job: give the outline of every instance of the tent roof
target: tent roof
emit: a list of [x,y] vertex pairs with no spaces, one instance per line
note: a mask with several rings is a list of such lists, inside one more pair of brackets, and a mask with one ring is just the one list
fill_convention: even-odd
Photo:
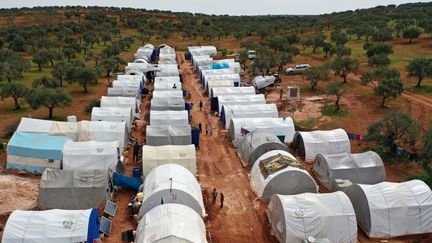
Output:
[[239,105],[243,104],[247,105],[260,104],[266,104],[266,100],[263,94],[254,94],[252,95],[224,95],[218,96],[219,113],[221,112],[222,108],[222,106],[227,105]]
[[314,159],[317,154],[325,154],[327,155],[332,154],[351,153],[350,141],[346,132],[342,129],[333,129],[335,130],[321,131],[321,130],[306,132],[296,132],[296,136],[300,135],[303,141],[305,153],[305,159],[310,161]]
[[57,160],[62,160],[62,155],[61,151],[65,143],[71,139],[64,136],[52,136],[47,134],[39,133],[35,133],[15,132],[10,140],[8,144],[8,154],[13,155],[25,157],[42,158],[47,158]]
[[268,117],[260,118],[246,117],[244,118],[232,118],[229,127],[229,132],[232,140],[236,140],[241,137],[242,132],[241,131],[242,127],[245,130],[250,132],[259,129],[264,129],[270,131],[274,134],[278,136],[285,135],[285,142],[292,142],[293,137],[295,133],[295,128],[294,123],[291,117],[279,118],[274,118]]
[[146,126],[146,133],[150,136],[182,136],[191,135],[191,128],[188,124],[188,126],[163,126],[150,125]]
[[152,98],[165,97],[178,97],[183,98],[183,92],[180,90],[161,90],[157,91],[153,91],[152,96],[154,97]]
[[198,243],[206,243],[206,230],[205,225],[201,217],[195,211],[188,207],[181,204],[164,204],[154,208],[147,212],[143,218],[141,219],[137,228],[137,238],[136,242],[154,242],[170,238],[179,239],[183,241]]
[[86,188],[84,187],[93,188],[108,188],[108,172],[105,170],[54,170],[48,168],[43,172],[40,183],[40,188]]
[[53,121],[40,119],[28,118],[23,117],[20,122],[18,126],[16,131],[22,132],[37,133],[48,133],[50,130],[53,123]]
[[[66,210],[52,209],[54,210],[38,211],[23,211],[17,210],[12,213],[9,217],[4,230],[3,239],[2,239],[4,243],[32,242],[36,243],[53,242],[59,243],[82,242],[95,239],[99,237],[98,229],[94,232],[98,218],[97,211],[94,209],[80,210]],[[96,234],[95,237],[91,237],[90,234]]]
[[82,142],[70,142],[65,143],[63,150],[63,170],[76,169],[98,169],[105,170],[110,169],[114,171],[118,162],[118,159],[120,151],[120,145],[118,141],[110,142],[98,142],[94,141]]
[[150,124],[160,126],[164,125],[181,126],[185,126],[189,125],[189,122],[188,111],[184,110],[178,110],[180,111],[173,110],[161,111],[155,110],[151,110],[150,113]]
[[350,154],[346,153],[341,154],[325,155],[319,154],[315,157],[321,157],[327,162],[328,166],[331,170],[339,170],[364,168],[377,167],[384,167],[383,161],[380,156],[376,153],[372,151],[368,151],[363,153]]
[[248,95],[255,94],[255,88],[251,86],[247,86],[249,87],[213,87],[211,91],[211,96],[213,97],[217,97],[220,95]]
[[159,191],[169,189],[175,189],[183,191],[188,193],[198,202],[201,208],[204,213],[204,206],[201,188],[200,189],[200,185],[193,174],[183,166],[175,164],[165,164],[157,167],[152,170],[146,177],[144,183],[144,188],[143,192],[145,197],[143,203],[154,194]]
[[169,81],[171,82],[176,81],[180,82],[180,77],[178,76],[173,76],[171,77],[155,77],[155,81],[154,81],[155,83]]
[[196,151],[195,146],[191,144],[192,145],[174,145],[154,146],[144,145],[142,149],[142,156],[144,176],[145,175],[154,168],[162,164],[178,164],[183,166],[193,173],[195,175],[197,170],[196,165]]

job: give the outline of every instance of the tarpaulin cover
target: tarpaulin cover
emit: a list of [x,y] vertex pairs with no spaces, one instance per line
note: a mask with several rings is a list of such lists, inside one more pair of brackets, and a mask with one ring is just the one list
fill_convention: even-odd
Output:
[[141,180],[138,178],[129,177],[118,173],[113,173],[113,184],[117,186],[119,186],[123,188],[130,189],[138,190],[141,184]]

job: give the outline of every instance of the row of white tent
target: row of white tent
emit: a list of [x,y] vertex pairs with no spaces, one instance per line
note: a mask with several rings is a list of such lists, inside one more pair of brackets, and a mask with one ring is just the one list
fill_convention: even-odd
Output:
[[159,63],[165,62],[157,67],[161,68],[156,74],[150,109],[150,119],[146,129],[146,144],[142,148],[142,157],[143,175],[145,179],[142,187],[143,199],[137,218],[139,222],[136,232],[135,242],[156,242],[169,240],[177,242],[181,241],[207,243],[206,230],[203,219],[205,212],[201,188],[195,176],[197,171],[195,146],[191,144],[191,128],[189,124],[189,114],[185,107],[182,90],[182,84],[179,79],[177,65],[169,63],[169,60],[175,60],[175,51],[167,46],[159,49]]

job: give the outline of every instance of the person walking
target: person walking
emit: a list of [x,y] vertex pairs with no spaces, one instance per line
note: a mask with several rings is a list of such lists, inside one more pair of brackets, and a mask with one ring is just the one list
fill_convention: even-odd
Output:
[[137,141],[136,141],[134,145],[133,146],[133,160],[134,162],[138,162],[140,147],[140,146]]
[[202,133],[202,124],[200,122],[198,125],[200,132],[201,135]]
[[212,201],[214,205],[216,202],[217,197],[217,193],[216,188],[214,188],[212,194]]
[[223,208],[224,199],[224,195],[221,191],[220,196],[220,208]]
[[207,137],[209,133],[209,128],[207,124],[205,125],[206,135]]
[[202,111],[203,104],[202,100],[200,100],[199,107],[200,107],[200,111]]

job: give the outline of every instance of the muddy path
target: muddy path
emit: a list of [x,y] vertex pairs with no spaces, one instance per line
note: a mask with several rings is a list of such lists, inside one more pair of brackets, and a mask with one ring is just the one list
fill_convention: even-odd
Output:
[[[268,221],[265,211],[266,207],[264,203],[257,199],[254,193],[251,189],[249,179],[250,168],[244,168],[241,163],[237,155],[235,150],[227,139],[227,130],[222,128],[219,123],[219,117],[210,114],[210,98],[204,95],[204,91],[198,78],[195,74],[191,63],[184,60],[184,53],[178,53],[177,56],[184,79],[184,88],[190,92],[190,97],[187,102],[193,102],[192,117],[192,126],[197,126],[200,122],[203,128],[203,132],[200,139],[200,148],[197,152],[198,174],[198,178],[205,192],[205,201],[208,218],[206,222],[208,233],[213,243],[224,242],[277,242],[270,234]],[[216,205],[213,205],[210,199],[213,188],[217,189],[218,193],[222,192],[225,196],[224,207],[220,208],[219,193]],[[205,128],[205,124],[211,127],[212,134],[206,135]],[[203,111],[200,111],[199,104],[201,100],[203,103]]]

